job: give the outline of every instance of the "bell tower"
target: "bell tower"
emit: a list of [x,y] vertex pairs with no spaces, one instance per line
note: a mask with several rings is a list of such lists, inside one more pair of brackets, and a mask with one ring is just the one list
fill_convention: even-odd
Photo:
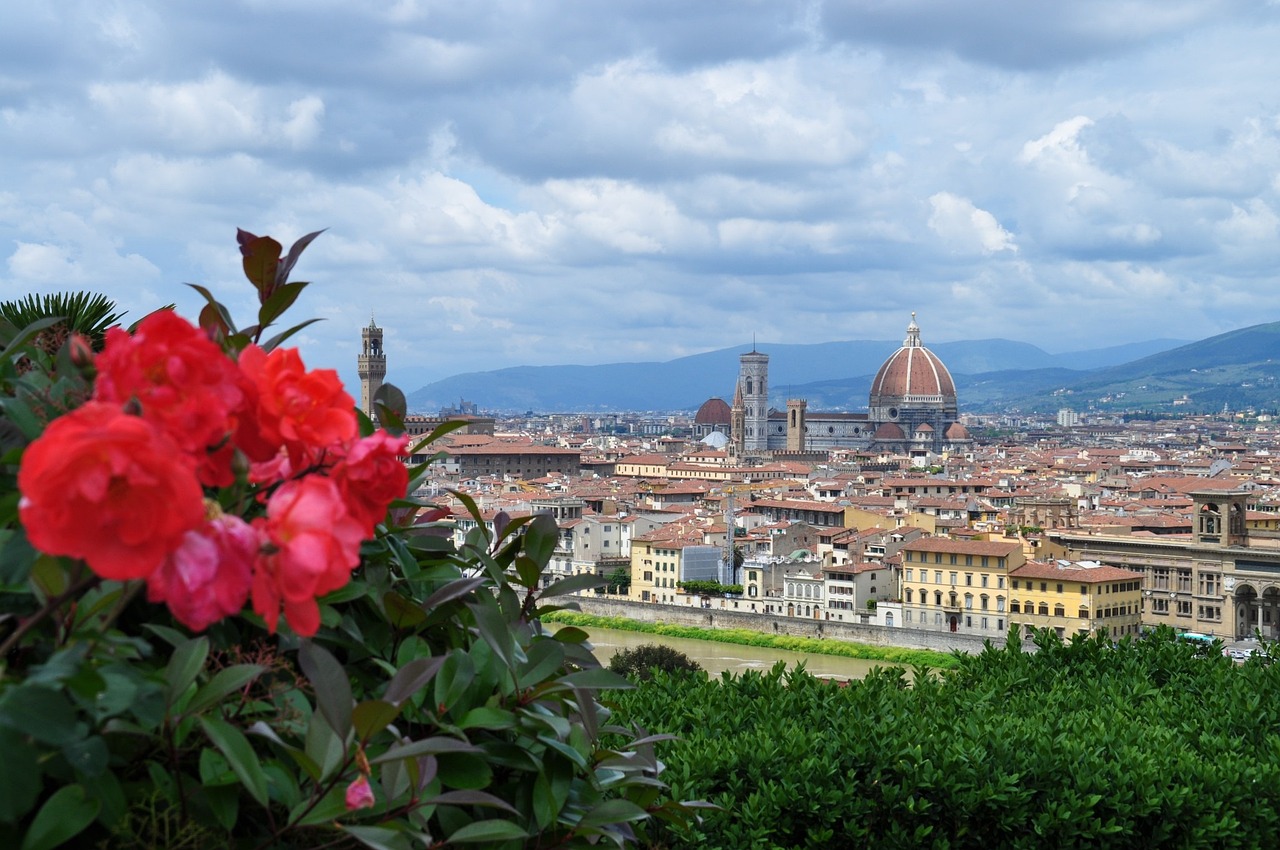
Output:
[[358,373],[361,384],[361,410],[371,417],[375,415],[373,407],[375,394],[382,384],[386,374],[386,357],[383,345],[383,330],[377,326],[372,315],[369,325],[362,330],[362,349],[358,359]]

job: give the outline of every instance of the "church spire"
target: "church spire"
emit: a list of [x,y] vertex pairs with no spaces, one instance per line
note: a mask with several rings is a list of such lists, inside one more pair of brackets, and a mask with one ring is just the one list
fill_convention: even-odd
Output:
[[916,311],[911,312],[911,321],[907,329],[907,338],[904,340],[903,347],[914,348],[921,346],[919,327],[916,323]]

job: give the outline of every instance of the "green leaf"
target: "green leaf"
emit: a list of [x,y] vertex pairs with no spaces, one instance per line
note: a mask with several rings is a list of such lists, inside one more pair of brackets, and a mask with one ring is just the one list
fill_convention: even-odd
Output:
[[276,274],[283,248],[281,244],[269,236],[255,236],[241,242],[242,262],[244,272],[246,276],[259,292],[260,301],[265,301],[276,284]]
[[514,665],[515,642],[511,627],[503,616],[496,600],[490,595],[479,595],[474,602],[468,603],[468,607],[472,612],[475,619],[478,632],[508,668]]
[[203,731],[226,759],[233,772],[253,797],[264,807],[268,805],[268,799],[266,778],[257,756],[247,738],[237,729],[221,719],[203,716],[199,718]]
[[341,764],[347,751],[344,739],[340,739],[332,730],[321,713],[317,712],[312,714],[305,743],[305,754],[315,764],[319,766],[320,779],[327,779]]
[[264,328],[272,323],[290,307],[308,284],[302,282],[278,284],[271,294],[261,306],[258,313],[259,325]]
[[351,730],[352,694],[350,680],[346,672],[330,653],[312,641],[303,641],[299,654],[300,665],[313,686],[320,710],[332,729],[344,742]]
[[345,803],[345,788],[341,785],[337,785],[330,790],[318,804],[308,809],[311,804],[309,800],[304,800],[291,810],[289,818],[291,823],[298,826],[305,826],[331,822],[348,814]]
[[365,845],[376,850],[408,850],[411,846],[408,836],[400,832],[383,827],[361,826],[338,824],[340,828]]
[[387,702],[398,704],[409,698],[429,682],[437,673],[445,661],[444,657],[418,658],[406,664],[397,671],[388,685],[384,698]]
[[77,783],[63,787],[53,793],[41,808],[31,824],[21,845],[21,850],[50,850],[63,844],[83,831],[96,817],[100,808],[100,802],[90,798],[83,787]]
[[0,727],[0,785],[0,823],[14,823],[24,816],[36,802],[41,786],[41,772],[37,760],[37,750],[20,734]]
[[607,669],[601,669],[583,670],[574,672],[560,678],[559,683],[577,687],[604,689],[631,689],[636,686],[624,677]]
[[500,809],[509,812],[514,815],[520,815],[519,811],[508,802],[487,792],[475,790],[457,790],[444,793],[425,801],[422,805],[442,805],[461,806],[472,805]]
[[529,837],[528,833],[509,821],[498,819],[475,821],[463,827],[447,837],[446,843],[495,843],[523,839]]
[[84,725],[76,722],[76,714],[72,705],[61,692],[42,686],[19,685],[13,688],[0,699],[0,727],[4,726],[29,735],[42,742],[57,746],[69,744],[84,734]]
[[261,345],[262,348],[267,351],[273,350],[289,338],[310,325],[323,320],[317,318],[313,318],[293,326],[272,337]]
[[515,716],[511,711],[491,706],[479,706],[468,711],[457,724],[460,729],[467,729],[478,728],[490,730],[496,730],[509,729],[515,725]]
[[209,650],[209,640],[204,636],[187,640],[176,648],[165,670],[164,679],[167,684],[166,691],[166,698],[169,704],[173,705],[196,679],[207,658]]
[[559,528],[554,518],[548,513],[541,513],[533,516],[529,522],[525,534],[524,548],[529,557],[540,566],[544,567],[549,562],[559,538]]
[[517,681],[520,688],[530,687],[544,680],[560,669],[565,660],[565,649],[554,640],[542,639],[532,644],[527,651],[527,662],[522,670],[518,671]]
[[544,589],[539,596],[540,599],[574,593],[578,591],[602,587],[606,584],[606,578],[590,573],[582,573],[557,580]]
[[98,777],[107,769],[110,756],[106,742],[102,737],[94,735],[65,745],[62,750],[64,758],[81,776],[88,779]]
[[383,597],[383,604],[389,621],[396,629],[411,629],[425,622],[428,614],[418,604],[401,594],[393,590],[388,590]]
[[471,577],[456,580],[445,585],[434,592],[421,604],[422,609],[428,612],[445,603],[468,595],[488,582],[487,578],[479,577]]
[[186,713],[195,714],[215,704],[228,695],[243,688],[259,676],[265,670],[264,666],[253,664],[242,664],[225,668],[216,673],[209,682],[198,690],[185,708]]
[[313,781],[319,782],[322,777],[322,768],[305,752],[286,743],[263,721],[257,721],[245,731],[248,733],[265,738],[285,750]]
[[645,810],[630,801],[622,799],[610,799],[601,803],[585,814],[579,822],[578,826],[582,827],[591,826],[599,826],[647,819],[648,815]]
[[482,751],[469,742],[442,736],[434,737],[396,746],[381,755],[370,760],[370,764],[377,764],[399,759],[428,755],[437,755],[445,753],[478,753]]
[[398,705],[380,700],[370,700],[362,702],[355,706],[352,715],[352,721],[358,740],[367,741],[374,735],[386,728],[401,713]]

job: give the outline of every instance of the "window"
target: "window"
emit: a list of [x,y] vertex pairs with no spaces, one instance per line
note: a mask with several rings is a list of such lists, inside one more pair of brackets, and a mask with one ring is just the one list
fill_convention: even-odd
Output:
[[980,617],[980,628],[984,630],[988,629],[988,617]]
[[1040,591],[1043,592],[1047,592],[1047,582],[1040,582]]
[[909,604],[913,603],[913,591],[909,588],[905,590],[905,602]]
[[1010,602],[1010,613],[1020,613],[1020,603],[1015,600]]
[[953,565],[957,565],[957,556],[954,554],[949,554],[949,564]]
[[905,581],[913,581],[913,570],[909,568],[905,570]]
[[1005,598],[1002,596],[998,596],[996,599],[996,608],[997,612],[1005,612]]
[[1056,583],[1056,592],[1059,594],[1063,593],[1064,587],[1063,583]]
[[1054,617],[1061,617],[1065,616],[1065,610],[1063,605],[1059,604],[1054,606]]
[[950,572],[949,577],[950,581],[950,585],[954,587],[957,585],[957,578],[958,574],[955,572]]
[[935,603],[938,607],[942,605],[942,591],[935,591]]
[[1039,605],[1038,612],[1041,616],[1048,616],[1048,604],[1042,601]]
[[1179,600],[1177,603],[1177,616],[1190,617],[1192,612],[1192,602],[1189,600]]
[[973,607],[973,598],[972,594],[965,594],[964,600],[966,609],[971,610]]
[[965,586],[973,586],[973,575],[970,573],[966,573],[965,578]]
[[1012,589],[1019,589],[1019,580],[1017,579],[1012,579],[1012,583],[1011,585]]
[[938,584],[942,584],[942,572],[935,570],[934,573],[934,583]]
[[981,577],[981,587],[988,587],[988,578],[989,578],[987,574],[983,574]]
[[1215,573],[1199,573],[1199,593],[1202,595],[1217,595],[1219,591],[1219,575]]
[[1192,574],[1190,569],[1177,569],[1177,591],[1190,592],[1192,588]]
[[997,589],[1005,589],[1005,577],[1002,575],[997,577]]

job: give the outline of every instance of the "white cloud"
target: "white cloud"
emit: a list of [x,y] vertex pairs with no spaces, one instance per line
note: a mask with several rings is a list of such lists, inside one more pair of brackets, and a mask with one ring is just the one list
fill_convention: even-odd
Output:
[[929,198],[932,211],[928,221],[929,226],[955,253],[980,253],[988,256],[1001,251],[1018,252],[1013,235],[1004,229],[990,212],[976,207],[971,201],[948,192],[939,192]]

